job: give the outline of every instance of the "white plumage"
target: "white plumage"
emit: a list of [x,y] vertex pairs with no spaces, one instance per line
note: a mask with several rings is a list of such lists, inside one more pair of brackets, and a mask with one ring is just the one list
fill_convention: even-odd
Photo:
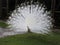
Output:
[[47,33],[51,30],[49,30],[52,26],[52,22],[51,21],[52,19],[50,15],[49,17],[50,13],[51,12],[46,11],[44,14],[45,7],[44,9],[45,6],[42,7],[42,3],[39,7],[39,3],[29,5],[28,3],[30,2],[27,2],[27,5],[24,3],[21,4],[21,6],[17,6],[19,7],[14,10],[9,18],[8,23],[11,24],[10,26],[12,30],[17,31],[27,31],[27,25],[29,27],[32,32],[41,33]]

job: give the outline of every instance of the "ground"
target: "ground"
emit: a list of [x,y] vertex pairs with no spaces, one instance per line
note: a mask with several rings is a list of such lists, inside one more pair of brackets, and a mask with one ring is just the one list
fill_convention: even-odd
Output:
[[41,34],[31,33],[28,33],[24,34],[20,34],[12,36],[8,36],[6,37],[0,38],[0,45],[60,45],[60,35],[58,34]]

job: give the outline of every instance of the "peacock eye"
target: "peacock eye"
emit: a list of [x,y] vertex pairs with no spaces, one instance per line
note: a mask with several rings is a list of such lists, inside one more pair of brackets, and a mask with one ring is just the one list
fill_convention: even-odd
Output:
[[[32,32],[36,32],[36,33],[48,33],[48,31],[51,31],[49,30],[52,27],[52,22],[51,21],[52,19],[51,16],[49,16],[50,12],[49,12],[46,10],[46,12],[43,11],[46,9],[44,7],[45,7],[45,5],[44,6],[42,6],[43,4],[39,5],[39,2],[34,2],[35,4],[33,4],[32,3],[29,5],[28,3],[30,2],[26,2],[21,4],[22,5],[17,8],[17,9],[14,10],[14,11],[12,12],[11,16],[10,16],[11,18],[9,18],[8,23],[11,24],[10,26],[11,26],[11,29],[17,32],[19,32],[19,31],[26,31],[30,29]],[[23,5],[23,4],[27,3],[27,5]],[[29,28],[29,29],[28,28]]]

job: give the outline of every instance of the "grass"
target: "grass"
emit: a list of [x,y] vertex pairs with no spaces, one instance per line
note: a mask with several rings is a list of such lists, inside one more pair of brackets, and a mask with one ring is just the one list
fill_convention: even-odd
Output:
[[3,38],[0,38],[0,45],[60,45],[60,35],[55,34],[51,34],[47,35],[49,34],[43,34],[45,35],[41,34],[31,33],[27,33],[25,34],[21,34],[12,36],[8,36]]
[[0,21],[0,27],[5,28],[9,26],[7,23]]

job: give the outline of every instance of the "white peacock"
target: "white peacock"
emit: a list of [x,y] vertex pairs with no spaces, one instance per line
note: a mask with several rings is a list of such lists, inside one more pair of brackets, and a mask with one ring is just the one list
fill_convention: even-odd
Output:
[[51,21],[52,19],[50,15],[49,17],[50,13],[51,12],[45,11],[44,13],[45,8],[45,4],[43,7],[41,3],[41,5],[39,5],[39,2],[35,2],[33,5],[33,3],[29,4],[29,2],[25,2],[27,3],[22,3],[21,6],[17,6],[19,7],[15,9],[12,13],[10,17],[9,16],[8,24],[12,24],[8,27],[11,27],[11,29],[17,32],[22,31],[27,31],[28,30],[27,26],[30,28],[31,32],[40,33],[47,33],[51,31],[50,29],[52,26],[52,22]]

